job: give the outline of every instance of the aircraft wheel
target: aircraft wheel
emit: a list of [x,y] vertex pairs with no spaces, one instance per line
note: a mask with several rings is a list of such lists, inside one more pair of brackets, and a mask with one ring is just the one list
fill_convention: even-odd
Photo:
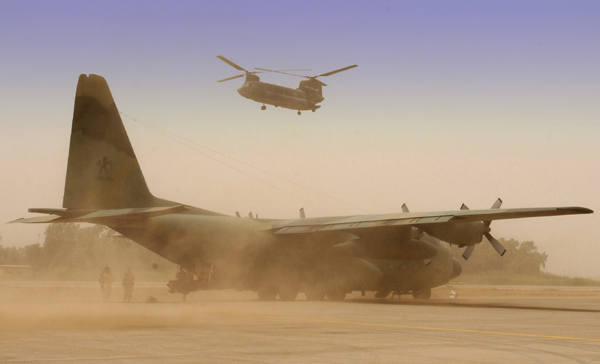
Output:
[[298,111],[297,114],[300,115],[301,115],[301,111]]
[[388,297],[391,292],[391,290],[387,289],[382,289],[380,290],[375,292],[374,298],[382,299]]
[[326,294],[327,298],[331,301],[341,301],[345,299],[346,293],[344,290],[338,287],[330,287]]
[[420,291],[416,291],[412,293],[414,299],[421,300],[425,300],[430,299],[431,295],[431,289],[428,288]]
[[291,301],[295,300],[299,292],[299,288],[294,285],[283,285],[279,288],[279,292],[278,294],[279,298],[283,301]]
[[266,106],[264,105],[262,105],[261,108],[261,110],[264,110],[262,111],[266,110]]
[[272,287],[263,287],[257,291],[258,296],[260,301],[272,301],[276,298],[278,293],[277,290]]
[[312,301],[320,301],[324,300],[326,294],[325,290],[321,287],[317,286],[313,287],[307,287],[304,293],[306,297],[307,300]]

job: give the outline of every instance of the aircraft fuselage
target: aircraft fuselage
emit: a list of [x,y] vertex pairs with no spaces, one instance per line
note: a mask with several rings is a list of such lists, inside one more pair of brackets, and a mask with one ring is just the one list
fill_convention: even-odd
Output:
[[213,282],[201,288],[212,289],[230,288],[259,291],[265,286],[279,286],[293,282],[298,285],[298,290],[302,292],[314,285],[330,286],[332,277],[339,277],[335,284],[343,288],[343,292],[362,291],[378,291],[382,289],[406,293],[424,290],[445,284],[458,275],[453,258],[444,242],[426,235],[422,239],[437,248],[437,254],[427,261],[421,260],[376,259],[341,255],[331,249],[332,246],[348,240],[352,236],[344,232],[332,232],[320,234],[291,236],[287,235],[279,236],[268,233],[272,220],[199,215],[192,212],[159,216],[140,221],[110,227],[156,253],[188,270],[193,271],[196,259],[214,264],[215,278]]
[[303,90],[290,88],[258,81],[247,81],[237,90],[240,95],[244,97],[260,103],[296,110],[315,110],[321,107],[317,104],[325,99],[316,93],[308,93]]

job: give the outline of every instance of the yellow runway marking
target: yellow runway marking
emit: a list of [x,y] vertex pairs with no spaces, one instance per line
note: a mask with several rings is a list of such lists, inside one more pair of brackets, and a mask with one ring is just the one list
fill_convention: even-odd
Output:
[[270,316],[272,317],[270,318],[320,323],[341,324],[366,326],[405,329],[412,330],[439,331],[465,333],[480,334],[504,336],[517,337],[524,337],[550,339],[579,341],[600,342],[600,339],[594,338],[586,338],[574,337],[558,336],[534,334],[520,333],[502,332],[478,330],[434,327],[426,327],[376,323],[337,320],[317,319],[301,318],[279,317]]

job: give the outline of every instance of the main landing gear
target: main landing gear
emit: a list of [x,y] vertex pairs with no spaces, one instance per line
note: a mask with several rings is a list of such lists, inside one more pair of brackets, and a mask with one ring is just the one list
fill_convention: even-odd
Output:
[[279,282],[265,282],[256,290],[259,300],[264,301],[274,301],[277,297],[282,301],[294,301],[302,290],[305,296],[308,301],[323,301],[326,296],[329,301],[343,301],[348,291],[345,287],[338,282],[331,281],[327,282],[323,280],[302,283],[297,277],[288,277],[288,279],[283,279]]
[[266,105],[262,105],[261,108],[261,110],[264,110],[262,111],[266,110]]
[[300,115],[301,115],[301,111],[297,111],[297,114]]
[[418,291],[414,291],[412,294],[414,299],[419,300],[426,300],[430,299],[431,295],[431,289],[427,289],[429,288]]

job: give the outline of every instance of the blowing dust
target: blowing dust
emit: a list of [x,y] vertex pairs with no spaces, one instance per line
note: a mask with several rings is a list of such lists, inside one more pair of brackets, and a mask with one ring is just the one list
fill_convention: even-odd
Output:
[[133,298],[130,303],[123,303],[123,287],[115,286],[108,302],[103,302],[102,293],[98,283],[90,282],[79,283],[67,282],[0,282],[0,332],[33,330],[72,329],[78,330],[187,327],[202,327],[208,319],[231,317],[237,315],[248,315],[243,306],[232,307],[237,301],[256,300],[245,293],[230,291],[212,291],[189,295],[185,303],[180,295],[173,295],[168,293],[166,286],[160,283],[140,283],[134,289]]
[[[364,297],[358,292],[353,293],[343,302],[305,302],[301,296],[294,302],[258,302],[255,292],[241,292],[229,290],[195,292],[189,295],[184,303],[180,294],[170,294],[164,284],[141,282],[135,286],[131,303],[122,302],[124,290],[116,284],[108,302],[104,302],[99,284],[95,282],[14,282],[0,281],[0,332],[20,332],[32,330],[121,330],[147,328],[162,329],[185,327],[209,328],[216,321],[256,320],[262,320],[277,312],[281,315],[312,315],[331,305],[354,305],[359,312],[361,304],[423,305],[449,305],[477,307],[482,303],[541,309],[566,307],[584,309],[597,308],[596,304],[600,298],[600,290],[596,287],[468,286],[439,287],[433,290],[432,299],[427,301],[417,301],[408,297],[378,300],[368,291]],[[449,291],[455,292],[454,298],[450,298]]]

